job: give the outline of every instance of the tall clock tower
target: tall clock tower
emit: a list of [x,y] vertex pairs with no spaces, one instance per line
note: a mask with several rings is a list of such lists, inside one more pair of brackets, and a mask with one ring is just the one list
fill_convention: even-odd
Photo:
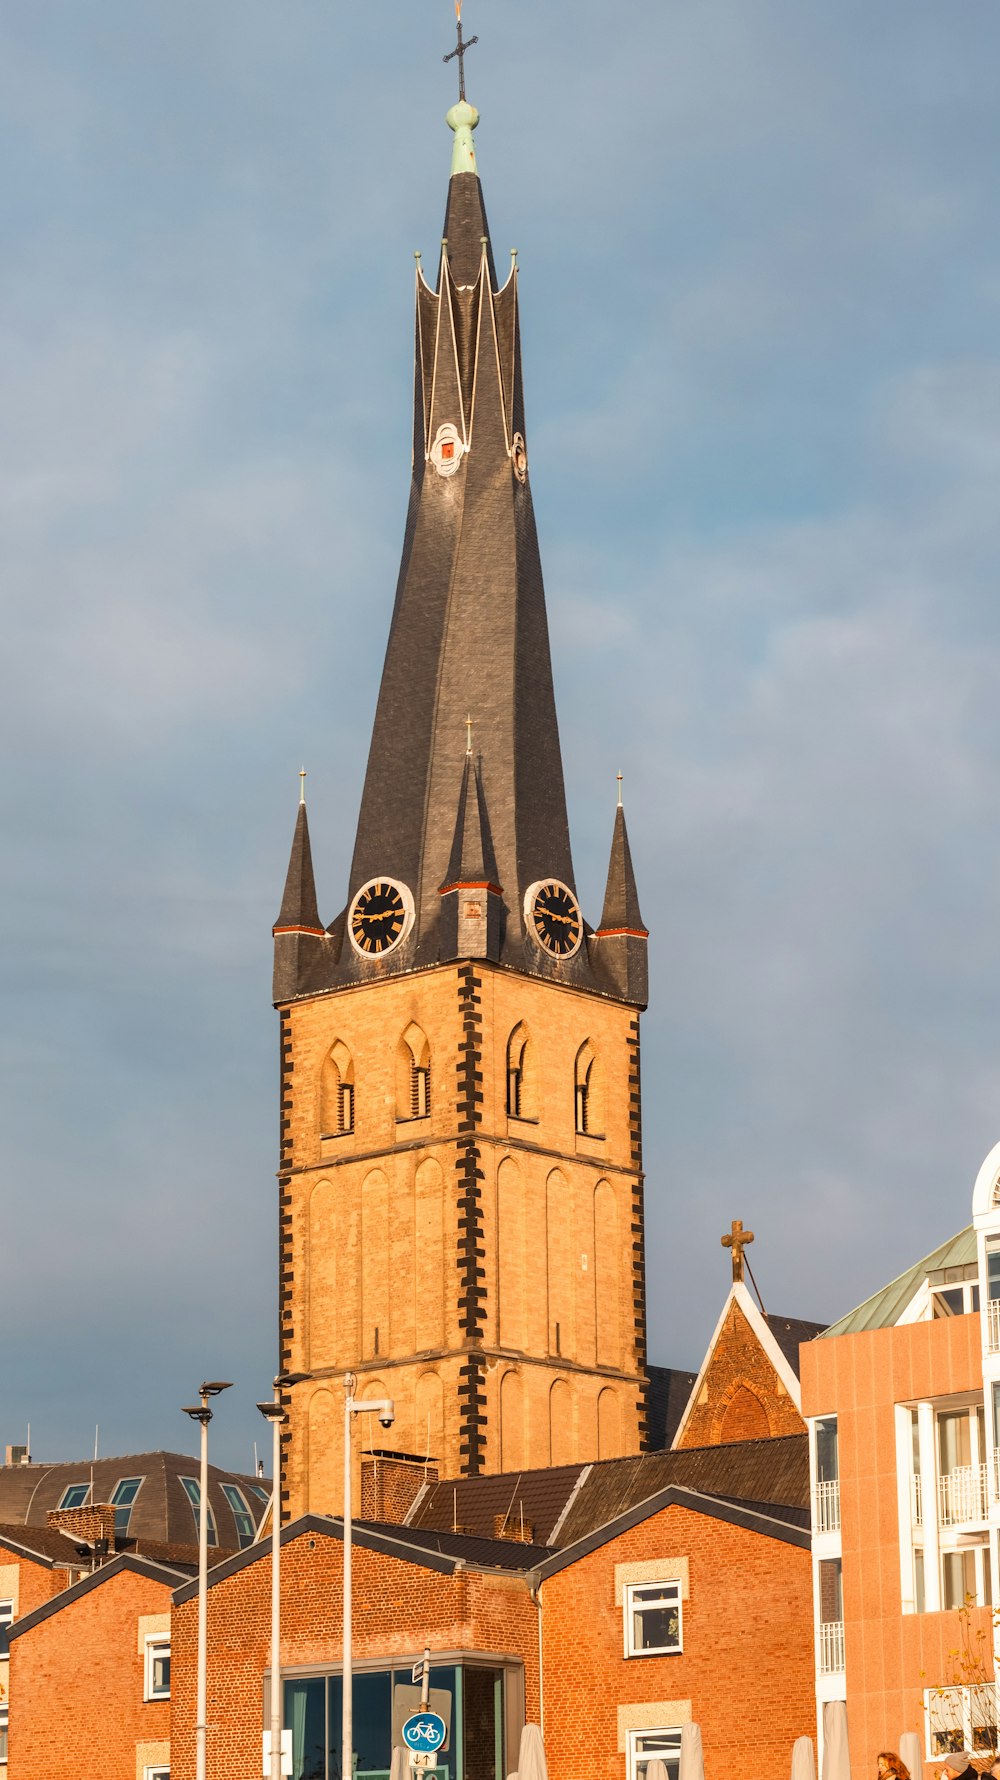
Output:
[[498,279],[472,140],[479,113],[462,99],[446,117],[455,139],[440,262],[433,286],[417,270],[413,470],[403,550],[344,911],[327,927],[319,915],[304,802],[300,805],[275,942],[274,991],[281,1032],[280,1288],[282,1369],[306,1376],[289,1390],[283,1486],[286,1514],[340,1508],[344,1373],[358,1374],[358,1395],[394,1398],[396,1418],[380,1445],[434,1463],[444,1477],[591,1460],[641,1450],[645,1435],[645,1313],[638,1013],[647,1000],[646,946],[621,806],[616,812],[604,909],[596,930],[583,918],[575,891],[523,403],[517,266]]

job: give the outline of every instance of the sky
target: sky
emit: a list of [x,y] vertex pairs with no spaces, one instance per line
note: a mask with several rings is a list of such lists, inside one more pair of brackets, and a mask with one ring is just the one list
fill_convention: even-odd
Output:
[[[599,917],[619,767],[652,959],[643,1055],[651,1360],[695,1369],[729,1286],[721,1235],[737,1216],[757,1234],[749,1259],[769,1311],[832,1320],[966,1223],[978,1164],[1000,1134],[1000,726],[1000,448],[999,11],[994,0],[660,0],[648,9],[570,0],[466,0],[469,96],[482,113],[476,144],[498,259],[518,247],[533,493],[540,531],[578,887],[589,920]],[[192,1446],[181,1410],[204,1375],[234,1380],[213,1424],[213,1458],[248,1469],[275,1361],[277,1022],[270,1006],[271,940],[304,762],[323,918],[342,907],[409,487],[413,250],[435,263],[450,159],[453,15],[446,0],[211,0],[8,0],[0,17],[0,751],[0,1341],[0,1445],[30,1437],[38,1459],[120,1452]]]

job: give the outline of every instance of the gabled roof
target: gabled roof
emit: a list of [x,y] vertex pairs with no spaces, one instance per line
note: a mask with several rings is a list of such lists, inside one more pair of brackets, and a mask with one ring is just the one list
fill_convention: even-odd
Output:
[[541,1580],[571,1565],[617,1536],[670,1507],[675,1506],[808,1550],[812,1544],[809,1527],[791,1518],[787,1510],[772,1505],[756,1506],[677,1485],[670,1485],[653,1495],[642,1499],[571,1543],[552,1553],[537,1569]]
[[[795,1408],[801,1412],[801,1391],[795,1331],[800,1328],[814,1329],[817,1325],[796,1323],[791,1319],[770,1318],[760,1310],[743,1282],[734,1280],[710,1340],[704,1359],[673,1437],[675,1445],[681,1439],[711,1365],[733,1307],[737,1307],[753,1333]],[[796,1358],[794,1364],[788,1355],[794,1344]],[[783,1339],[778,1338],[779,1329]]]
[[172,1590],[183,1577],[183,1572],[125,1552],[114,1558],[70,1587],[63,1590],[41,1606],[13,1622],[6,1631],[8,1644],[15,1641],[38,1624],[124,1573],[139,1574]]
[[912,1266],[826,1330],[823,1338],[894,1326],[900,1319],[929,1273],[946,1267],[968,1265],[975,1262],[977,1255],[976,1236],[973,1226],[969,1225]]
[[50,1568],[79,1568],[82,1561],[89,1561],[90,1554],[89,1548],[74,1541],[73,1537],[63,1533],[56,1528],[44,1527],[28,1527],[16,1525],[0,1525],[0,1548]]
[[768,1328],[797,1378],[801,1377],[799,1346],[816,1338],[826,1330],[826,1324],[792,1318],[784,1318],[771,1313],[763,1313]]
[[696,1379],[696,1373],[649,1365],[647,1369],[649,1388],[647,1403],[649,1440],[653,1451],[670,1448]]
[[432,1484],[417,1497],[407,1521],[413,1529],[462,1530],[482,1536],[494,1535],[498,1521],[523,1522],[531,1528],[534,1542],[547,1545],[584,1468],[578,1464],[544,1469],[451,1480]]

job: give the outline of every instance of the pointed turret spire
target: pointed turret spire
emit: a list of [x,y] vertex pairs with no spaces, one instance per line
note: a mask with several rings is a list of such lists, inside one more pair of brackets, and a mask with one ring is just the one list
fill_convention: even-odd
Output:
[[619,787],[604,904],[600,926],[594,937],[596,959],[621,996],[644,1007],[648,998],[647,931],[641,914],[621,795],[621,778],[619,774]]
[[441,957],[499,957],[502,934],[502,893],[481,774],[469,748],[466,753],[453,840],[446,880],[442,885]]
[[280,912],[272,930],[275,941],[274,977],[274,1000],[282,1000],[300,990],[303,970],[317,956],[317,942],[327,942],[318,908],[304,791],[305,772],[300,775],[300,797]]

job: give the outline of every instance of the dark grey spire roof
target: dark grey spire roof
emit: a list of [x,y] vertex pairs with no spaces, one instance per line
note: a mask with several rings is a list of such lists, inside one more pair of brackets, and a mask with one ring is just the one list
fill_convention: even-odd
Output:
[[275,933],[294,931],[305,931],[322,934],[324,930],[319,916],[305,802],[299,804],[281,909],[274,928]]
[[[413,915],[403,939],[382,957],[356,953],[343,912],[317,946],[308,937],[275,968],[276,1000],[401,973],[459,955],[466,944],[447,927],[456,911],[443,909],[442,887],[454,881],[453,850],[464,873],[476,848],[482,847],[479,875],[502,887],[501,908],[490,905],[488,958],[515,969],[634,1001],[630,980],[593,952],[590,928],[574,956],[551,958],[525,928],[525,895],[533,885],[555,878],[575,890],[541,566],[524,435],[517,268],[499,287],[478,173],[458,170],[450,179],[437,286],[432,288],[417,269],[413,468],[402,556],[356,834],[347,901],[371,881],[396,880],[413,897]],[[304,889],[290,874],[293,926],[309,927]],[[474,725],[478,762],[474,778],[466,772],[467,716]],[[462,786],[459,830],[456,834],[456,791]]]
[[632,863],[623,808],[619,804],[616,814],[605,897],[599,933],[633,933],[645,936],[647,931],[642,919]]
[[501,888],[479,767],[474,764],[472,756],[467,754],[463,774],[454,836],[444,889],[460,884],[478,884]]

